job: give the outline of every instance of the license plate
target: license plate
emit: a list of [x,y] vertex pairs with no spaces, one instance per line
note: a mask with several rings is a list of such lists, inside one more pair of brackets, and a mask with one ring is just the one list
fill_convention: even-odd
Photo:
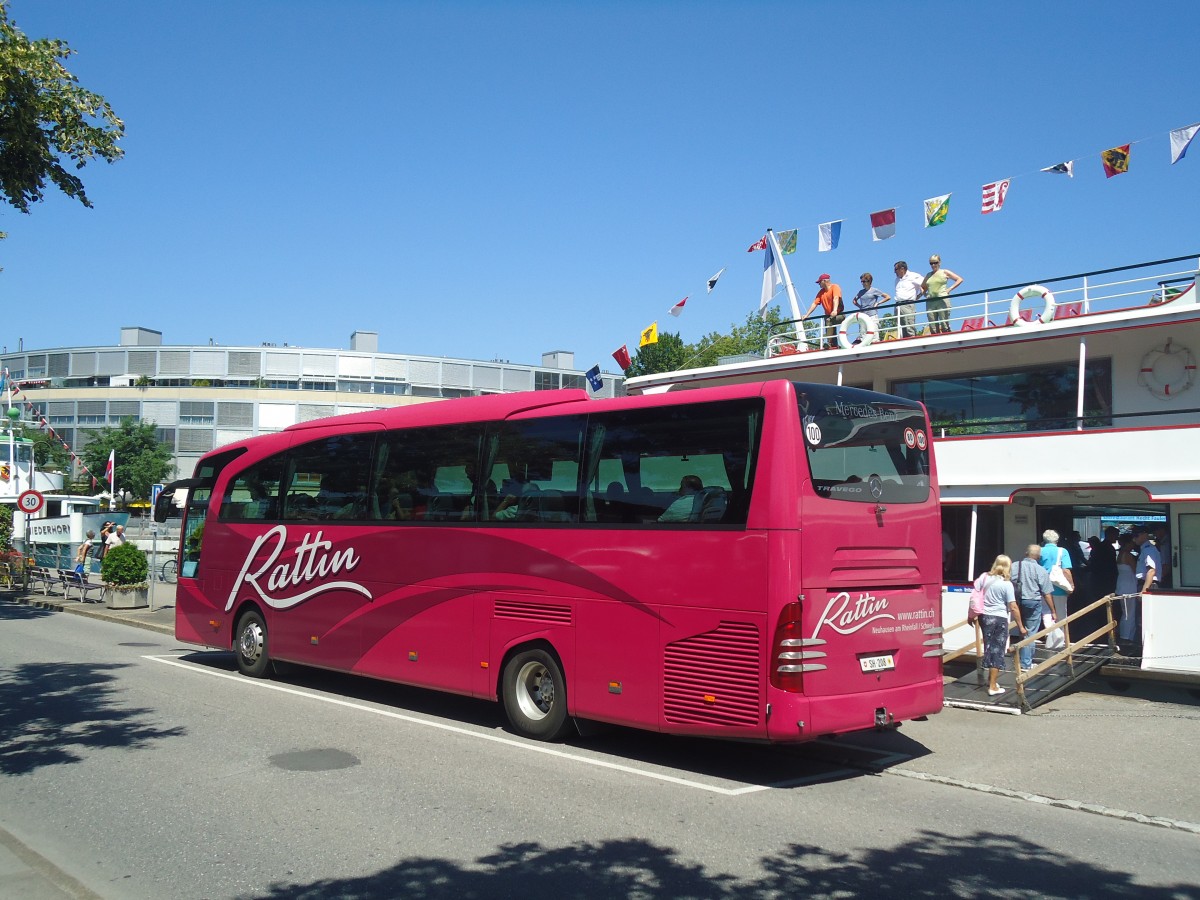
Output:
[[893,656],[889,654],[887,655],[861,657],[860,662],[861,670],[865,673],[882,671],[895,669],[895,665]]

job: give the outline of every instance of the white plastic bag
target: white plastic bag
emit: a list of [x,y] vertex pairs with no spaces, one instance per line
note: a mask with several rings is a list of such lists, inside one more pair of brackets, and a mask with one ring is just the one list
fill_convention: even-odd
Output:
[[[1045,643],[1047,650],[1054,651],[1063,649],[1065,645],[1065,639],[1061,629],[1056,629],[1046,634]],[[1043,630],[1050,628],[1056,623],[1052,615],[1044,614],[1042,620]]]
[[1063,548],[1058,548],[1059,554],[1055,564],[1051,569],[1049,575],[1049,579],[1054,586],[1068,593],[1072,593],[1074,589],[1072,584],[1068,579],[1061,564],[1064,551]]

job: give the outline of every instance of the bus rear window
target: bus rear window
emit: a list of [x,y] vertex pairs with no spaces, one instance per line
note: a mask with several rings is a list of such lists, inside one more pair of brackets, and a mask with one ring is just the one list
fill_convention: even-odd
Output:
[[930,490],[927,422],[922,409],[916,404],[883,394],[858,389],[827,386],[797,385],[797,394],[807,458],[814,489],[818,496],[852,502],[883,503],[920,503],[928,499]]

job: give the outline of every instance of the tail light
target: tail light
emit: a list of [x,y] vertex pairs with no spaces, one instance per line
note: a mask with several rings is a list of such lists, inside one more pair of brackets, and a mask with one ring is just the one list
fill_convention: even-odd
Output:
[[781,610],[772,641],[770,682],[775,688],[785,691],[799,693],[803,691],[803,677],[805,654],[801,617],[801,604],[797,602],[788,604]]

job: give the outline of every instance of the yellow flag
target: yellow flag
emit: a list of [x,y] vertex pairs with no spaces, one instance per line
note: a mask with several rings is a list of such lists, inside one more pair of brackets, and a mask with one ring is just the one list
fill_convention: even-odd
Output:
[[640,336],[639,347],[644,347],[658,342],[657,322],[654,322],[652,325],[642,331]]

